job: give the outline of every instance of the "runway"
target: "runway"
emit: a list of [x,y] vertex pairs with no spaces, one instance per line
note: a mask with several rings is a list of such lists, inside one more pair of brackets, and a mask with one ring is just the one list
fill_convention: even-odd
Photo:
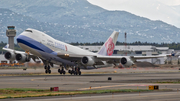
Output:
[[[146,89],[147,86],[152,85],[159,85],[161,89],[180,89],[180,84],[170,84],[172,83],[164,84],[160,84],[156,82],[160,81],[158,82],[165,81],[180,81],[180,73],[147,73],[135,73],[133,74],[85,74],[81,76],[67,75],[41,75],[33,76],[1,76],[0,79],[0,87],[3,88],[29,88],[46,89],[50,89],[50,87],[59,87],[61,91],[62,90],[88,90],[91,86],[91,89],[137,89],[137,87],[140,89]],[[108,77],[110,77],[113,79],[110,81],[108,81]]]
[[[180,80],[180,72],[177,70],[153,70],[156,72],[147,72],[145,69],[144,71],[140,70],[129,69],[125,70],[108,68],[109,69],[101,69],[89,71],[87,72],[97,72],[94,74],[82,74],[81,76],[69,75],[50,74],[32,75],[18,76],[20,75],[12,76],[0,76],[0,87],[3,88],[27,88],[46,89],[50,89],[50,87],[59,87],[59,90],[73,90],[71,91],[78,90],[89,90],[94,89],[92,90],[109,89],[148,89],[149,84],[150,85],[159,85],[159,89],[170,89],[173,91],[169,92],[151,92],[141,93],[139,97],[139,93],[130,93],[124,94],[122,93],[113,95],[113,99],[111,97],[111,100],[118,100],[118,99],[127,100],[141,100],[145,99],[149,97],[150,100],[156,100],[155,98],[161,99],[164,100],[166,96],[168,100],[169,99],[173,99],[171,101],[174,99],[180,99],[178,91],[180,90],[180,83],[157,83],[160,82],[179,82]],[[76,100],[88,100],[90,96],[91,97],[91,101],[102,100],[106,100],[104,101],[110,100],[110,97],[106,97],[108,96],[112,96],[112,94],[109,94],[103,97],[104,94],[100,95],[98,94],[97,96],[91,95],[86,96],[84,95],[80,96],[78,95],[73,97],[75,101]],[[67,96],[63,96],[65,97],[48,97],[48,99],[43,98],[45,97],[37,98],[26,98],[21,100],[25,100],[30,101],[33,100],[38,101],[42,100],[42,99],[46,101],[49,100],[53,101],[62,100],[70,100],[71,97]],[[13,71],[15,74],[19,74],[21,70],[0,70],[0,75],[6,74],[2,71],[6,71],[7,74],[13,74]],[[28,71],[23,71],[22,73],[30,73],[35,70],[26,70]],[[43,69],[35,72],[35,73],[39,73],[43,72]],[[118,72],[114,73],[108,73],[113,71],[115,70]],[[106,72],[106,74],[102,73],[102,75],[99,71]],[[112,78],[112,80],[108,80],[108,76]],[[13,100],[17,100],[15,99],[10,99]],[[83,71],[81,72],[85,72],[87,71]],[[54,71],[56,70],[51,70]],[[131,96],[129,97],[126,96]]]

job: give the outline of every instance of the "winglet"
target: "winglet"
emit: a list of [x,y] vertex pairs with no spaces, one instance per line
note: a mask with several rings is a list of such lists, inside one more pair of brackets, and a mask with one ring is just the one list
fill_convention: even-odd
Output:
[[171,53],[171,56],[175,56],[176,54],[173,50]]
[[97,53],[104,56],[111,56],[113,53],[117,40],[119,33],[119,32],[114,31],[104,44],[101,48]]

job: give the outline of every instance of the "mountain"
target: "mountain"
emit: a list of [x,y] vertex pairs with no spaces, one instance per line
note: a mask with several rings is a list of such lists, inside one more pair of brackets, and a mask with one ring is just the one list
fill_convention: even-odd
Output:
[[0,0],[0,7],[3,8],[9,9],[20,14],[21,14],[35,18],[39,20],[39,21],[46,22],[46,21],[56,23],[57,21],[60,22],[59,20],[61,20],[58,18],[69,16],[77,16],[90,15],[98,13],[105,11],[104,9],[99,9],[99,7],[97,6],[92,5],[88,2],[85,0],[29,0],[28,2],[25,0],[19,0],[13,1],[15,0],[10,0],[10,2],[7,2],[7,0]]
[[10,0],[7,3],[7,0],[0,0],[0,7],[2,7],[0,10],[0,34],[1,36],[0,40],[7,41],[5,34],[5,30],[7,29],[7,25],[15,25],[17,30],[17,35],[27,28],[33,28],[42,31],[59,40],[67,42],[95,42],[106,41],[106,40],[114,30],[121,32],[117,41],[124,41],[124,33],[127,32],[127,41],[130,42],[139,41],[146,42],[177,42],[179,41],[178,37],[180,33],[180,29],[174,26],[168,24],[161,21],[154,21],[123,11],[108,11],[97,6],[91,4],[85,0],[33,0],[29,1],[21,0]]
[[[139,16],[145,17],[152,20],[160,20],[169,24],[174,25],[180,28],[180,19],[179,21],[180,15],[180,11],[179,13],[180,8],[173,9],[176,8],[173,5],[171,6],[165,3],[168,1],[160,0],[120,0],[108,1],[104,1],[103,3],[99,1],[95,0],[87,0],[91,3],[95,5],[97,5],[103,7],[105,9],[112,11],[117,10],[126,11]],[[177,2],[172,0],[168,2],[170,3]],[[114,6],[111,6],[112,5]]]
[[[126,11],[136,15],[148,18],[152,20],[160,20],[169,24],[177,26],[179,29],[180,27],[180,19],[179,21],[180,15],[180,11],[179,13],[180,8],[178,8],[174,9],[174,6],[171,6],[164,3],[162,2],[166,2],[168,1],[160,0],[119,0],[109,1],[99,2],[96,0],[87,0],[92,4],[100,6],[108,10],[112,10],[110,11],[117,10]],[[169,2],[174,2],[173,0],[169,0]],[[108,3],[112,2],[111,3],[111,4]],[[114,6],[111,6],[112,5]]]
[[[7,9],[4,9],[0,8],[0,40],[6,42],[7,42],[6,32],[7,26],[12,25],[14,25],[17,32],[17,34],[16,36],[23,32],[25,29],[29,28],[33,28],[44,32],[48,34],[56,39],[67,42],[77,42],[78,40],[76,39],[82,39],[78,42],[87,42],[88,37],[89,39],[89,41],[93,41],[95,36],[96,36],[95,34],[91,34],[91,35],[85,38],[83,38],[83,34],[84,32],[84,36],[88,31],[88,35],[89,34],[94,32],[88,29],[84,29],[83,27],[79,26],[63,25],[55,23],[53,23],[41,22],[33,18],[19,14]],[[96,41],[101,41],[101,39],[97,39]],[[79,32],[81,34],[76,34]]]

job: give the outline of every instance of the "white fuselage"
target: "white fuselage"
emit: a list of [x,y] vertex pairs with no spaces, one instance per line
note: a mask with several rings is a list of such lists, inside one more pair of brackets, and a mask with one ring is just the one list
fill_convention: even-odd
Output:
[[[60,58],[58,57],[57,57],[57,53],[68,54],[80,54],[85,56],[90,55],[99,55],[96,53],[94,53],[87,50],[82,49],[78,47],[74,46],[71,45],[57,40],[44,33],[37,30],[31,29],[27,29],[17,37],[17,41],[19,46],[24,50],[29,52],[43,59],[48,60],[56,64],[59,64],[63,62],[61,61],[57,62],[59,61],[55,58]],[[55,56],[51,57],[51,55],[53,55]],[[49,54],[51,54],[50,55],[46,55]]]
[[[59,41],[44,33],[33,29],[27,29],[29,30],[33,31],[31,32],[33,33],[25,31],[19,35],[22,36],[22,35],[34,40],[35,41],[36,41],[47,47],[55,52],[69,53],[88,55],[92,55],[97,54],[92,52],[91,52],[87,50],[85,50],[75,46],[73,46],[69,44]],[[27,48],[25,49],[23,50],[25,50],[29,51],[28,50]],[[39,47],[41,47],[40,45]]]

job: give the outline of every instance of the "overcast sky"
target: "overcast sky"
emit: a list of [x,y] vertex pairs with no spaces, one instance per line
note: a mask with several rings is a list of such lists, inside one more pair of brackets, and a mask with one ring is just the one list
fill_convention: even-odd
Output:
[[158,1],[171,6],[174,5],[172,6],[176,5],[180,5],[180,0],[158,0]]

